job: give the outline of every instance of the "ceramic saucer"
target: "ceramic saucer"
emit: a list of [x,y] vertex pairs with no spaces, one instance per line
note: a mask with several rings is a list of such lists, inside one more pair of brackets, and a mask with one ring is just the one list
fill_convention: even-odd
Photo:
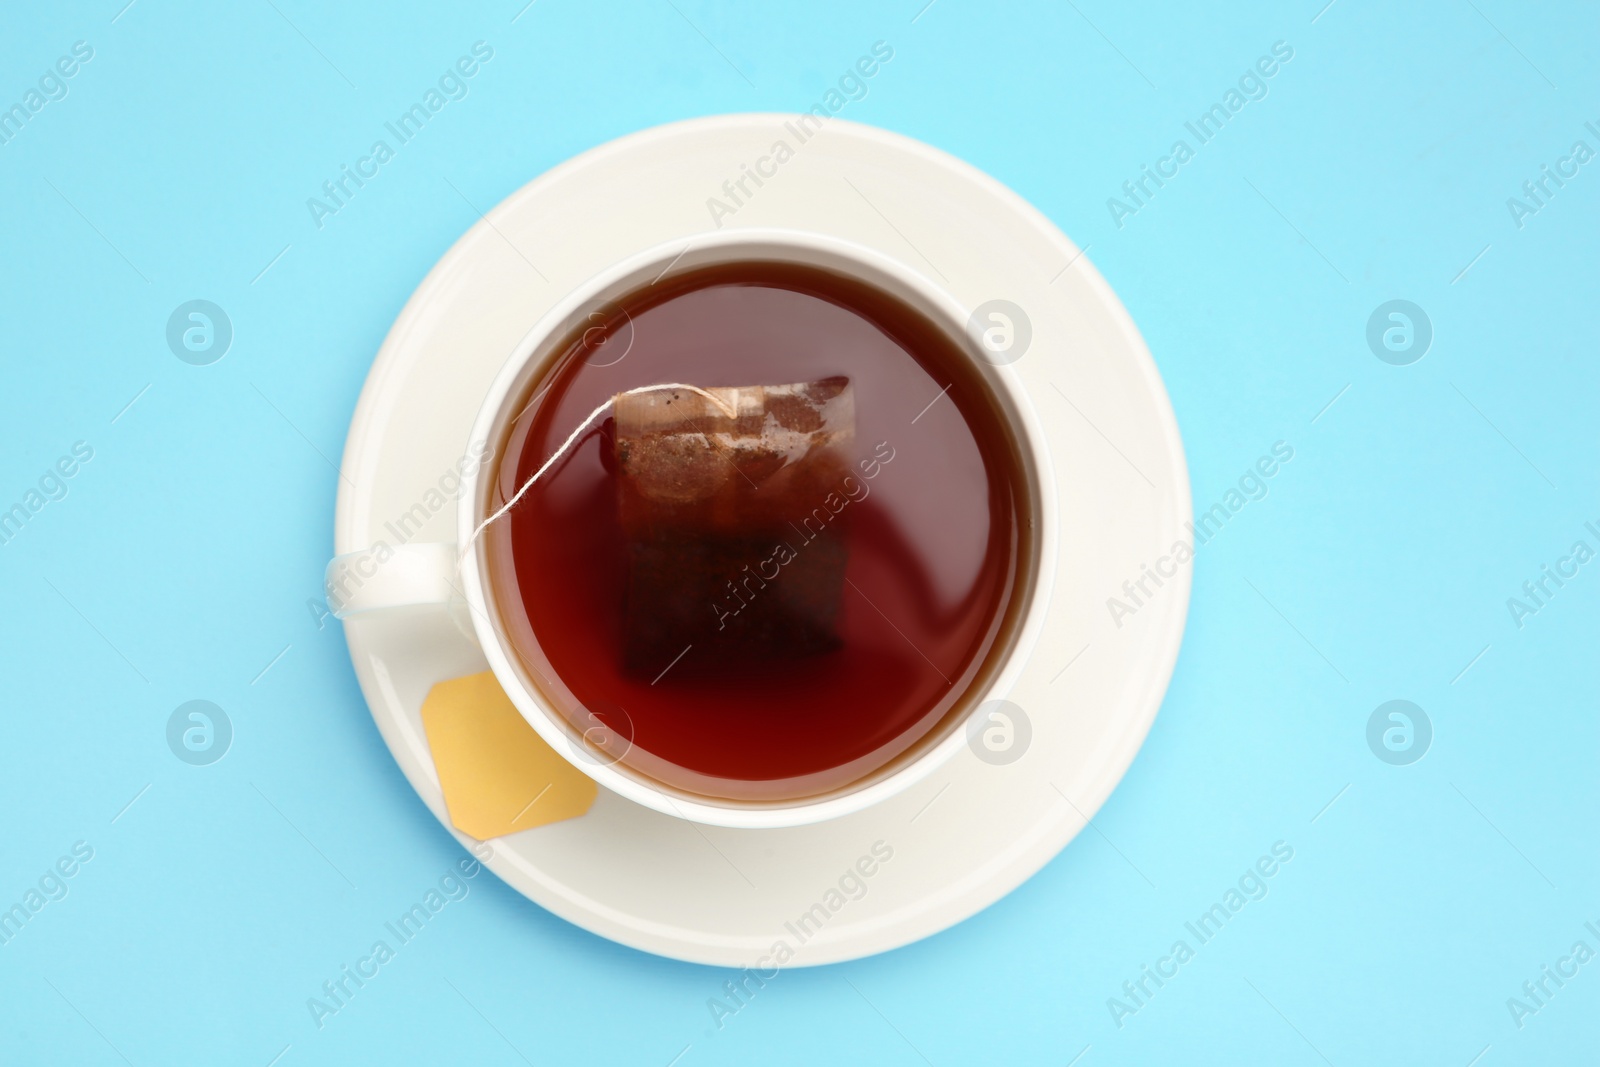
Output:
[[[1061,507],[1059,561],[1044,632],[1009,700],[1023,711],[1008,748],[973,747],[900,796],[845,818],[793,829],[739,830],[696,825],[643,808],[604,790],[588,815],[494,840],[486,866],[528,898],[585,929],[651,953],[714,965],[806,966],[852,959],[897,947],[945,929],[999,899],[1054,857],[1093,816],[1127,769],[1156,715],[1179,650],[1190,587],[1189,568],[1180,566],[1134,613],[1114,621],[1105,601],[1171,547],[1191,509],[1187,474],[1177,427],[1158,372],[1129,316],[1087,259],[1046,218],[992,178],[920,142],[834,118],[802,142],[793,115],[735,115],[660,126],[590,150],[519,189],[458,240],[412,295],[378,353],[352,419],[337,506],[335,548],[342,554],[394,539],[402,518],[410,540],[453,541],[455,509],[432,492],[461,455],[476,412],[502,362],[545,310],[588,276],[638,250],[720,227],[780,227],[821,232],[864,244],[924,272],[970,309],[1001,299],[1024,311],[1031,337],[1015,363],[1047,430]],[[435,682],[486,669],[485,659],[446,613],[354,618],[344,625],[357,677],[381,734],[412,786],[448,830],[446,810],[420,718],[421,702]]]

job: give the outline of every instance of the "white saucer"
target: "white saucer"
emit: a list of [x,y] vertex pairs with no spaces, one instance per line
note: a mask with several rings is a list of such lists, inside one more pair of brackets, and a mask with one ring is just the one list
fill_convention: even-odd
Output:
[[[1171,549],[1191,511],[1179,432],[1156,368],[1126,311],[1088,261],[1047,219],[993,179],[917,141],[836,119],[801,145],[783,115],[740,115],[676,123],[623,138],[571,160],[514,193],[460,239],[416,290],[384,342],[359,400],[344,456],[335,532],[337,554],[397,540],[386,525],[413,511],[462,454],[474,416],[497,369],[536,319],[570,287],[629,253],[714,226],[708,203],[783,140],[795,151],[722,225],[805,228],[863,243],[929,274],[969,308],[1000,298],[1022,307],[1031,321],[1032,343],[1016,363],[1049,434],[1062,509],[1060,564],[1044,634],[1011,698],[1031,722],[1031,742],[1016,762],[992,766],[967,750],[910,791],[867,811],[817,825],[776,831],[701,827],[645,809],[604,790],[588,815],[497,839],[486,866],[533,901],[587,930],[651,953],[714,965],[807,966],[857,958],[916,941],[972,915],[1026,880],[1071,840],[1119,782],[1154,720],[1178,653],[1191,583],[1185,565],[1118,628],[1105,601]],[[414,788],[447,829],[449,821],[419,715],[422,699],[437,681],[487,669],[483,657],[443,612],[431,617],[365,617],[344,624],[356,673],[381,734]],[[451,541],[454,505],[438,508],[411,540]],[[794,957],[771,955],[781,941]]]

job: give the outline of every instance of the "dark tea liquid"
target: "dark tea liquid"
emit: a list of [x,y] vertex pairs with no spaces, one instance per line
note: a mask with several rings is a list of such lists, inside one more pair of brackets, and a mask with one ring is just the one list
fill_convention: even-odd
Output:
[[[752,262],[683,272],[606,306],[528,389],[504,444],[489,507],[497,507],[543,464],[592,410],[623,390],[669,381],[709,387],[790,384],[846,377],[854,390],[855,423],[848,456],[854,487],[835,498],[844,579],[826,640],[792,655],[771,655],[702,627],[682,642],[624,654],[630,550],[619,516],[614,419],[605,419],[485,534],[492,596],[526,676],[582,732],[600,724],[619,737],[607,749],[625,767],[670,786],[713,798],[779,800],[818,795],[857,782],[915,754],[917,745],[963,708],[968,691],[992,675],[1021,608],[1017,594],[1029,530],[1016,442],[974,359],[916,311],[875,288],[833,273],[785,264]],[[799,559],[809,551],[803,516],[822,501],[804,501],[786,546]],[[805,581],[805,567],[789,565],[772,582]],[[729,590],[718,607],[707,597],[707,618],[738,604]]]

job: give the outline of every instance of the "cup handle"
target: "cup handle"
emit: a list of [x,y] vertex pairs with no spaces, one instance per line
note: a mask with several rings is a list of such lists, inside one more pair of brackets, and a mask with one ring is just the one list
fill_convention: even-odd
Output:
[[465,605],[459,579],[457,546],[453,543],[405,543],[395,547],[383,544],[358,552],[337,556],[329,562],[325,574],[325,592],[332,615],[341,620],[355,616],[400,609]]

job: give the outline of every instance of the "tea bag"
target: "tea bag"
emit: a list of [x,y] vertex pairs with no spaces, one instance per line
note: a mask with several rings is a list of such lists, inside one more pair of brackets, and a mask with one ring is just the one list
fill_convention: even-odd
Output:
[[837,647],[835,630],[848,553],[843,479],[849,472],[855,420],[854,393],[848,378],[836,377],[805,383],[695,389],[664,388],[620,394],[614,400],[617,493],[625,548],[624,665],[654,677],[694,647],[698,664],[811,655]]

